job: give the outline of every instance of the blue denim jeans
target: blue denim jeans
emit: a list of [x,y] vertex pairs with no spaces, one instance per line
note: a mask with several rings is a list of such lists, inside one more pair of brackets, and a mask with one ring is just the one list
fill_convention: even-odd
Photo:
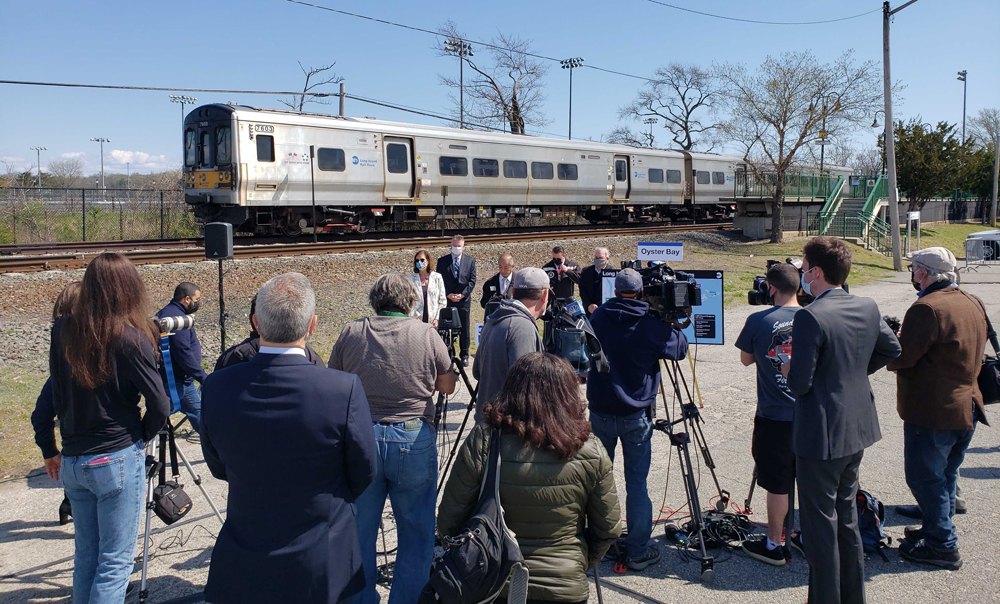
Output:
[[380,600],[376,588],[377,567],[376,546],[385,500],[388,495],[394,516],[398,548],[396,554],[389,604],[416,604],[423,586],[428,582],[434,547],[437,463],[436,433],[432,426],[420,420],[411,420],[405,423],[387,424],[373,423],[377,448],[377,472],[374,480],[356,502],[358,534],[367,587],[351,599],[352,604],[377,604]]
[[626,484],[626,514],[627,534],[625,538],[626,554],[631,558],[639,558],[645,555],[652,530],[652,505],[647,489],[647,479],[651,463],[651,444],[652,424],[645,411],[621,416],[607,415],[590,411],[590,418],[593,432],[601,441],[613,462],[618,439],[621,439],[624,462],[623,468]]
[[180,399],[181,410],[188,419],[194,431],[200,433],[201,397],[201,390],[200,385],[192,381],[191,383],[178,385],[179,390],[178,395]]
[[66,495],[71,501],[75,531],[75,554],[73,580],[73,604],[121,604],[124,600],[133,566],[146,488],[143,443],[139,442],[134,445],[109,454],[63,457],[61,475]]
[[952,518],[955,512],[956,483],[958,471],[975,430],[948,430],[940,431],[917,427],[909,423],[904,423],[904,465],[906,481],[922,513],[922,533],[926,543],[933,549],[944,550],[957,548],[957,537]]

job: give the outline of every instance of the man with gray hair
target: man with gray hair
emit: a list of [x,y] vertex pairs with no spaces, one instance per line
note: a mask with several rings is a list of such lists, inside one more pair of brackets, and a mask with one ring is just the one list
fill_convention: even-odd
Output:
[[608,247],[597,246],[594,252],[594,263],[584,268],[580,274],[579,286],[581,302],[589,319],[592,314],[604,301],[603,292],[603,271],[614,271],[609,263],[610,259]]
[[909,256],[912,283],[919,296],[904,316],[899,336],[902,353],[886,366],[897,373],[897,410],[904,423],[904,469],[907,483],[915,499],[922,526],[905,528],[905,540],[898,549],[904,559],[952,570],[962,567],[956,530],[952,520],[956,507],[958,470],[973,436],[977,421],[985,421],[982,396],[977,381],[989,330],[985,309],[980,299],[959,289],[955,270],[956,260],[952,252],[943,247],[932,247],[915,252]]
[[351,601],[357,604],[378,604],[377,588],[376,541],[386,499],[390,500],[397,526],[397,555],[390,599],[395,604],[415,604],[430,572],[434,549],[437,459],[434,391],[452,394],[457,386],[450,355],[442,339],[431,325],[409,316],[417,301],[417,292],[407,274],[392,272],[379,277],[369,292],[369,303],[375,315],[350,322],[345,326],[332,350],[329,367],[358,375],[367,395],[377,450],[378,467],[375,479],[357,502],[358,531],[367,587]]
[[253,323],[260,335],[260,350],[248,361],[209,374],[203,386],[202,445],[205,460],[214,477],[229,482],[228,514],[213,551],[205,595],[206,601],[216,604],[294,602],[335,604],[361,591],[365,585],[353,506],[374,478],[377,467],[376,446],[370,427],[371,417],[361,379],[351,374],[316,366],[305,357],[305,342],[316,326],[315,295],[307,278],[299,273],[286,273],[270,280],[259,290]]

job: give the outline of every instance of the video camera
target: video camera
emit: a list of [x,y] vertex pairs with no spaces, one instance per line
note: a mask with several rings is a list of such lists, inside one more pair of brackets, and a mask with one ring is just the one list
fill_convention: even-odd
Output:
[[610,372],[610,366],[599,341],[585,313],[581,303],[573,299],[559,298],[551,298],[549,307],[543,317],[543,344],[546,351],[568,360],[580,376],[587,374],[592,366],[602,373]]
[[[773,305],[774,301],[769,290],[769,285],[765,276],[754,276],[752,289],[748,291],[748,305]],[[797,294],[798,303],[804,307],[814,301],[814,297],[807,294],[799,287]],[[791,265],[797,269],[801,278],[802,272],[802,260],[788,257],[784,262]],[[769,259],[766,264],[766,270],[768,271],[775,265],[780,264],[781,261]],[[849,287],[846,282],[842,286],[845,291],[849,293]]]
[[458,308],[452,307],[446,307],[439,310],[437,331],[451,351],[455,346],[461,331],[462,323]]
[[694,307],[703,305],[701,287],[692,275],[672,269],[664,262],[650,261],[647,268],[643,268],[640,260],[634,261],[623,261],[621,265],[623,270],[629,268],[636,270],[642,277],[643,286],[642,297],[649,305],[649,313],[677,329],[684,329],[690,326]]
[[151,319],[157,326],[162,334],[168,334],[183,330],[192,328],[194,321],[193,315],[185,315],[181,316],[170,316],[161,318],[153,317]]

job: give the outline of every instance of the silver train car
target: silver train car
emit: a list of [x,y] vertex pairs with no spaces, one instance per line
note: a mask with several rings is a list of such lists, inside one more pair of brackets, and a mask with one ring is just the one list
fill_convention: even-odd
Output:
[[[196,108],[186,116],[183,130],[185,198],[200,222],[229,221],[238,231],[266,235],[371,229],[386,221],[402,222],[451,218],[481,218],[581,216],[593,223],[651,219],[724,217],[732,215],[735,172],[743,166],[738,156],[638,148],[583,141],[571,141],[233,105],[211,104]],[[313,189],[317,221],[313,225]]]

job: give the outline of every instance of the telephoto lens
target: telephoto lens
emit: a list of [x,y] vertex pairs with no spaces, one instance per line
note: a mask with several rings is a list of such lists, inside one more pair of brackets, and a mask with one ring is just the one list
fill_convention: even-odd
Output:
[[172,316],[160,318],[153,318],[152,320],[157,323],[160,329],[161,333],[171,333],[182,330],[191,328],[193,326],[194,318],[192,315],[186,315],[182,316]]

